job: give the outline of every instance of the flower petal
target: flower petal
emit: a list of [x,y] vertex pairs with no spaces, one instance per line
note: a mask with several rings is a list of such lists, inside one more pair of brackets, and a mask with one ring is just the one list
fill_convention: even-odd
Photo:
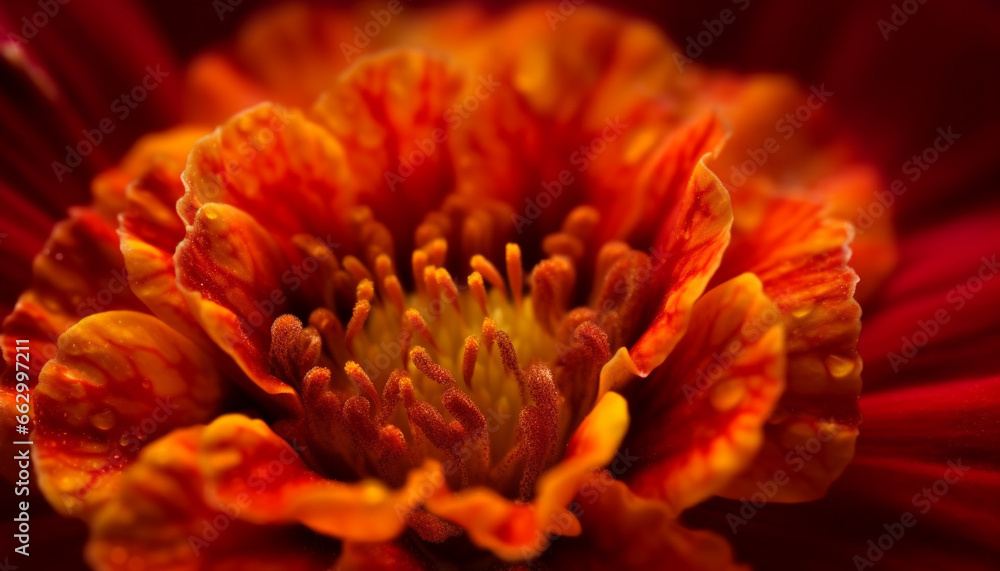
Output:
[[619,481],[612,480],[602,484],[592,496],[579,499],[579,510],[583,531],[579,537],[561,538],[553,544],[552,553],[545,557],[554,568],[638,570],[656,568],[678,570],[745,570],[749,568],[734,563],[731,549],[725,539],[711,532],[688,530],[676,521],[670,509],[662,502],[642,498],[633,494],[625,484]]
[[299,410],[300,404],[294,388],[270,373],[266,359],[270,344],[270,326],[277,317],[290,312],[292,301],[285,293],[288,288],[279,280],[292,267],[272,236],[246,213],[228,205],[211,203],[199,210],[184,241],[178,246],[174,261],[177,268],[177,282],[193,316],[216,345],[232,357],[257,387],[286,409]]
[[306,118],[300,111],[269,103],[264,103],[236,115],[211,134],[198,142],[192,150],[183,178],[187,191],[176,207],[186,224],[194,224],[198,210],[209,203],[226,204],[243,210],[277,236],[289,237],[303,232],[324,237],[329,230],[338,228],[350,202],[353,177],[345,168],[345,148],[326,129]]
[[579,523],[567,506],[577,492],[593,475],[593,471],[607,464],[613,459],[628,426],[627,403],[618,393],[607,393],[597,404],[571,437],[562,460],[543,474],[537,482],[535,500],[529,504],[513,503],[489,488],[475,487],[453,493],[444,486],[426,502],[425,507],[429,512],[464,528],[473,543],[508,561],[528,560],[538,556],[547,548],[550,535],[575,535],[580,532]]
[[[13,312],[4,321],[0,341],[7,364],[0,387],[0,436],[13,441],[13,429],[16,369],[14,362],[18,340],[27,340],[30,351],[28,386],[33,387],[44,364],[56,355],[56,341],[59,335],[82,318],[95,312],[109,310],[129,310],[144,311],[145,307],[129,290],[115,231],[91,208],[72,208],[68,219],[56,225],[42,252],[34,259],[33,286],[21,295]],[[7,464],[1,469],[4,476],[13,476],[13,465]]]
[[628,352],[644,377],[664,360],[678,342],[689,322],[691,309],[696,299],[700,297],[718,266],[730,239],[730,228],[733,222],[732,208],[728,192],[716,176],[705,166],[704,157],[695,167],[685,190],[678,198],[668,222],[663,224],[654,246],[667,260],[664,269],[668,286],[653,322]]
[[198,449],[205,427],[197,426],[172,432],[144,449],[134,464],[123,473],[118,493],[111,497],[92,522],[90,540],[86,549],[86,558],[94,568],[118,571],[130,571],[139,568],[149,571],[162,571],[182,569],[246,569],[308,571],[327,570],[336,556],[336,544],[324,542],[303,528],[292,526],[260,526],[241,520],[242,511],[254,498],[242,498],[242,503],[213,504],[204,497],[204,480],[198,466]]
[[190,341],[148,314],[126,311],[109,311],[85,318],[60,336],[57,354],[43,369],[34,392],[36,412],[36,429],[33,435],[40,487],[51,504],[63,513],[89,517],[97,507],[115,493],[121,472],[147,442],[175,428],[201,422],[215,414],[222,395],[222,381],[211,360]]
[[438,462],[430,460],[410,472],[404,485],[394,491],[375,479],[350,484],[326,479],[308,469],[294,448],[274,433],[264,422],[239,415],[228,415],[219,418],[206,428],[201,440],[200,463],[210,495],[216,502],[225,505],[247,496],[255,498],[241,513],[241,519],[258,524],[281,524],[300,523],[320,533],[349,540],[376,542],[395,538],[406,528],[406,515],[445,480]]
[[[848,224],[825,216],[823,206],[790,198],[780,198],[746,190],[735,199],[747,202],[742,211],[757,213],[737,221],[732,242],[716,278],[720,280],[749,270],[760,277],[766,294],[774,300],[786,329],[788,362],[786,391],[766,430],[768,438],[755,465],[726,491],[727,496],[736,497],[757,492],[757,482],[771,479],[776,471],[792,469],[790,483],[781,487],[773,501],[804,501],[820,497],[851,459],[860,419],[857,403],[861,388],[861,361],[856,351],[860,325],[860,309],[852,294],[858,277],[847,264],[852,230]],[[815,448],[817,442],[823,442],[816,455],[801,455],[796,447]]]
[[634,420],[624,447],[641,460],[630,478],[630,487],[640,495],[662,499],[673,516],[723,489],[734,475],[745,469],[757,453],[763,440],[763,428],[782,392],[785,374],[784,331],[773,303],[763,292],[760,280],[752,274],[745,274],[715,287],[695,303],[689,329],[668,359],[647,379],[634,384],[629,399]]

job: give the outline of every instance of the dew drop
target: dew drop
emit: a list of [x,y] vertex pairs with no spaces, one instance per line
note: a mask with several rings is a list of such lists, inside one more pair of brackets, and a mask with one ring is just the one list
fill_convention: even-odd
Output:
[[105,409],[105,410],[90,416],[90,421],[93,426],[101,430],[107,430],[113,427],[116,421],[114,412],[109,409]]
[[826,358],[825,364],[828,371],[834,378],[842,378],[847,376],[855,370],[855,364],[853,360],[847,359],[836,355],[832,355]]
[[809,306],[803,306],[792,311],[791,313],[794,318],[799,319],[803,318],[810,314],[813,309]]

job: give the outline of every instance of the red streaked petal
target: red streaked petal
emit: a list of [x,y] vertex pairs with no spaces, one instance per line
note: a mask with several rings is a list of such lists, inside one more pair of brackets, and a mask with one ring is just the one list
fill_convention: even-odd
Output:
[[[56,225],[42,252],[34,259],[32,288],[22,294],[13,312],[4,321],[0,341],[7,364],[0,389],[0,437],[13,440],[14,399],[16,340],[27,340],[30,353],[28,384],[34,386],[43,365],[56,354],[56,339],[64,331],[82,318],[98,311],[115,310],[145,311],[145,306],[130,292],[115,232],[94,210],[87,208],[73,208],[68,219]],[[6,463],[0,469],[4,477],[14,477],[14,466]]]
[[705,166],[703,158],[694,169],[685,191],[680,196],[668,220],[664,222],[654,245],[657,254],[665,259],[664,269],[668,287],[658,308],[656,317],[629,352],[639,371],[645,376],[664,360],[679,340],[689,323],[691,308],[704,291],[722,258],[723,252],[729,243],[733,216],[729,193],[715,175]]
[[176,207],[185,223],[193,224],[199,209],[208,204],[226,204],[244,211],[277,236],[291,236],[305,232],[323,237],[342,220],[353,193],[354,177],[345,169],[345,147],[323,127],[307,119],[300,111],[269,103],[263,103],[233,117],[211,134],[198,142],[192,150],[183,178],[187,191]]
[[535,500],[529,504],[513,503],[489,488],[475,487],[453,493],[445,487],[428,499],[425,507],[429,512],[464,528],[473,543],[508,561],[518,561],[538,557],[549,545],[547,534],[556,526],[558,535],[571,536],[580,533],[579,522],[567,506],[574,496],[594,475],[594,471],[612,461],[628,426],[628,414],[626,401],[616,393],[607,393],[580,425],[570,440],[564,457],[559,463],[542,474],[536,486]]
[[755,464],[725,494],[736,498],[758,492],[756,482],[770,479],[777,470],[788,469],[789,455],[803,460],[796,447],[824,444],[801,468],[790,473],[791,482],[781,487],[774,501],[803,501],[820,497],[851,459],[860,416],[856,402],[861,389],[861,361],[856,351],[860,326],[860,308],[852,295],[858,277],[848,265],[852,229],[847,223],[825,216],[824,206],[796,199],[775,197],[759,187],[748,187],[733,197],[745,215],[736,222],[731,245],[715,279],[720,280],[749,270],[760,277],[766,294],[774,300],[786,329],[788,362],[786,390],[766,430],[767,440]]
[[206,427],[198,426],[172,432],[144,449],[136,461],[122,475],[118,493],[111,497],[92,522],[90,538],[85,551],[87,561],[95,568],[116,571],[132,571],[138,568],[149,571],[172,571],[182,569],[245,569],[305,571],[327,570],[336,557],[336,543],[324,541],[300,526],[263,526],[245,522],[241,518],[242,510],[255,501],[250,495],[240,502],[217,504],[205,497],[203,476],[198,467],[199,444]]
[[267,358],[270,342],[270,326],[277,317],[290,312],[292,302],[286,294],[287,286],[280,281],[281,277],[291,266],[272,236],[248,214],[228,205],[212,203],[200,209],[188,229],[187,237],[178,247],[174,259],[177,269],[177,282],[195,319],[218,346],[235,360],[257,387],[288,409],[299,410],[300,404],[294,388],[269,373]]
[[760,280],[752,274],[745,274],[715,287],[694,304],[689,330],[665,362],[647,379],[635,383],[629,397],[633,418],[632,429],[623,446],[629,453],[639,457],[639,464],[630,476],[630,487],[640,495],[662,499],[674,515],[718,492],[753,460],[763,441],[763,428],[783,391],[785,372],[784,331],[773,303],[763,292]]
[[445,481],[439,463],[430,460],[410,472],[404,485],[394,491],[377,480],[367,480],[349,484],[326,479],[309,470],[294,448],[274,433],[264,422],[239,415],[228,415],[216,419],[202,434],[200,449],[200,463],[211,497],[220,504],[237,503],[242,496],[255,498],[241,513],[241,519],[258,524],[283,524],[300,523],[320,533],[349,540],[378,542],[393,539],[406,528],[405,515],[423,501],[428,493]]
[[686,529],[676,521],[670,509],[662,502],[642,498],[633,494],[625,484],[609,478],[591,490],[592,494],[580,495],[577,500],[583,532],[579,537],[561,538],[555,541],[551,553],[546,555],[546,560],[556,568],[596,570],[613,568],[626,570],[661,569],[701,571],[745,570],[749,568],[734,563],[732,552],[725,539],[711,532]]
[[83,319],[60,336],[57,355],[43,368],[33,395],[35,399],[36,429],[33,436],[40,487],[51,504],[62,513],[89,518],[100,504],[116,493],[121,472],[148,442],[173,429],[204,421],[216,413],[222,394],[222,380],[210,359],[191,342],[152,316],[128,311],[109,311]]
[[365,58],[340,77],[336,87],[320,98],[310,114],[349,149],[347,161],[361,191],[358,202],[371,206],[377,220],[393,224],[393,236],[402,242],[403,251],[409,250],[411,237],[425,215],[441,205],[446,195],[454,190],[454,160],[447,149],[447,140],[461,118],[454,109],[464,88],[477,86],[470,70],[459,69],[451,62],[425,52],[400,49]]

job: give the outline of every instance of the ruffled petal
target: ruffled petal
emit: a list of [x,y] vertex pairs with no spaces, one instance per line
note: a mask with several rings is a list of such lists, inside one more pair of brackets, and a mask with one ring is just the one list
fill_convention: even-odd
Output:
[[33,436],[40,487],[50,503],[60,512],[87,518],[116,491],[122,470],[131,463],[148,442],[176,428],[204,421],[216,413],[222,394],[222,380],[210,359],[191,342],[152,316],[129,311],[109,311],[83,319],[60,337],[56,357],[43,368],[35,391],[36,429]]
[[614,569],[637,570],[653,568],[679,570],[746,570],[750,568],[734,563],[732,552],[726,540],[712,532],[688,530],[678,523],[667,506],[659,501],[642,498],[633,494],[625,484],[608,478],[595,486],[588,495],[581,495],[575,504],[584,532],[578,537],[557,539],[546,559],[555,569]]
[[301,233],[324,237],[332,229],[337,229],[350,202],[353,176],[345,168],[345,148],[326,129],[304,117],[300,111],[267,102],[238,114],[194,146],[183,176],[187,192],[177,205],[177,211],[188,225],[193,224],[198,210],[208,204],[225,204],[243,210],[277,236],[288,237]]
[[143,301],[152,313],[175,329],[207,346],[211,342],[194,319],[177,284],[173,257],[176,247],[185,238],[185,224],[176,211],[176,203],[185,193],[180,179],[189,151],[206,130],[199,127],[183,127],[172,131],[149,137],[138,145],[138,149],[148,148],[147,157],[140,171],[124,192],[119,231],[121,239],[121,249],[128,275],[129,285],[134,294]]
[[90,539],[85,552],[87,561],[95,568],[116,571],[131,571],[137,568],[152,571],[187,569],[245,569],[307,571],[328,570],[336,557],[336,544],[317,537],[300,526],[262,526],[243,521],[241,515],[255,500],[253,496],[241,497],[238,502],[213,503],[204,496],[204,480],[198,464],[199,446],[205,427],[198,426],[175,431],[146,447],[133,465],[123,473],[118,493],[111,497],[92,522]]
[[376,480],[366,480],[349,484],[326,479],[308,469],[296,450],[278,436],[262,421],[249,419],[240,415],[228,415],[216,419],[202,434],[200,448],[200,464],[210,496],[220,504],[238,502],[241,497],[255,498],[242,512],[241,519],[258,524],[283,524],[300,523],[319,533],[348,540],[374,542],[390,540],[406,529],[406,515],[423,501],[444,479],[440,464],[432,460],[411,471],[401,489],[393,490]]
[[444,486],[424,504],[429,512],[464,528],[473,543],[508,561],[528,560],[537,557],[548,547],[551,537],[555,535],[575,536],[580,533],[579,521],[567,507],[573,497],[594,475],[594,470],[606,465],[613,459],[628,427],[628,413],[626,401],[616,393],[607,393],[580,425],[570,440],[562,460],[539,478],[534,501],[528,504],[514,503],[488,488],[474,487],[453,493]]
[[[7,365],[0,388],[0,436],[13,441],[14,402],[17,370],[14,364],[18,340],[28,340],[30,359],[27,384],[33,387],[44,364],[56,355],[56,340],[61,333],[84,317],[100,311],[117,310],[145,311],[145,307],[130,291],[114,230],[91,208],[73,208],[68,219],[56,225],[44,249],[35,259],[33,267],[33,286],[21,295],[13,312],[4,321],[0,340]],[[1,470],[5,477],[13,476],[12,464],[4,464]]]
[[689,329],[668,359],[646,380],[637,382],[629,396],[633,419],[630,433],[623,446],[627,452],[640,458],[629,477],[630,487],[639,495],[662,499],[673,516],[718,492],[753,460],[763,441],[763,429],[782,392],[785,375],[784,330],[774,305],[763,292],[760,280],[752,274],[745,274],[715,287],[695,303]]
[[861,310],[853,296],[857,275],[847,264],[852,230],[847,223],[826,217],[822,205],[789,198],[780,198],[747,189],[733,198],[741,203],[741,211],[755,214],[737,220],[732,242],[717,276],[719,280],[750,270],[761,278],[765,293],[774,300],[786,329],[788,361],[787,388],[766,430],[767,440],[754,466],[726,491],[727,496],[738,497],[759,492],[757,482],[771,479],[777,470],[788,471],[791,481],[779,489],[774,501],[802,501],[819,498],[851,459],[860,419],[857,402],[861,387],[861,360],[857,352]]
[[662,225],[653,248],[665,255],[664,269],[667,289],[656,309],[657,313],[651,324],[628,352],[640,372],[645,376],[663,361],[679,341],[690,320],[691,308],[704,291],[720,262],[730,239],[730,228],[733,222],[732,208],[728,192],[716,176],[707,168],[702,159],[695,168],[685,190],[677,199],[668,221]]
[[227,205],[211,203],[199,210],[184,241],[178,246],[174,261],[177,268],[177,282],[193,316],[217,346],[231,356],[258,388],[283,407],[298,411],[301,406],[294,388],[270,373],[267,358],[270,345],[270,326],[277,317],[290,312],[292,301],[286,293],[290,288],[280,280],[292,266],[269,233],[246,213]]

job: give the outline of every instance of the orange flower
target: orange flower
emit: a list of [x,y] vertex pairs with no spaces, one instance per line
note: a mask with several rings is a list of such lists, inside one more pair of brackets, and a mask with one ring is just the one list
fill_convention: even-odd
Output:
[[[47,359],[33,392],[35,459],[41,491],[58,512],[83,519],[91,529],[86,558],[99,569],[186,569],[220,565],[310,569],[545,563],[555,567],[736,568],[725,539],[680,525],[679,513],[713,496],[737,498],[761,493],[760,482],[783,473],[765,499],[790,503],[820,498],[852,458],[858,423],[860,309],[854,298],[857,275],[849,265],[853,204],[879,183],[870,169],[846,162],[841,146],[796,142],[792,161],[768,160],[771,149],[751,145],[776,124],[760,121],[779,106],[822,114],[826,95],[770,76],[734,77],[678,64],[675,48],[650,25],[586,6],[554,18],[551,6],[523,8],[492,22],[476,10],[457,9],[392,20],[409,5],[391,2],[362,27],[343,14],[296,6],[268,13],[248,25],[230,49],[201,56],[189,71],[190,124],[142,138],[120,165],[93,181],[94,205],[71,210],[35,263],[35,281],[4,324],[2,344],[9,363],[21,338]],[[877,283],[894,256],[886,220],[855,243],[867,254],[857,270]],[[13,382],[2,393],[5,410],[14,404]]]

